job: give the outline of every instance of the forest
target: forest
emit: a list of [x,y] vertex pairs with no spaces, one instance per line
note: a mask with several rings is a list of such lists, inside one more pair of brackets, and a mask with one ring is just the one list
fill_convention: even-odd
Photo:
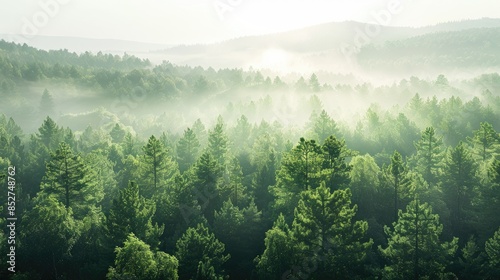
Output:
[[[470,78],[446,77],[446,73],[433,78],[410,77],[391,84],[376,84],[331,74],[280,75],[269,70],[218,69],[175,65],[166,61],[158,65],[131,55],[77,54],[66,50],[46,51],[0,40],[0,172],[2,212],[0,238],[0,279],[401,279],[500,279],[500,75],[490,72]],[[15,273],[9,272],[12,248],[15,252]]]

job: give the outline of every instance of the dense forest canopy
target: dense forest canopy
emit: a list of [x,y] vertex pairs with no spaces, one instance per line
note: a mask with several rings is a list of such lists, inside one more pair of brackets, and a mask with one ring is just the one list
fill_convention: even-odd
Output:
[[[0,41],[0,173],[3,187],[15,180],[17,228],[17,274],[7,274],[8,255],[1,254],[2,276],[17,279],[412,279],[498,279],[500,275],[500,74],[490,71],[470,79],[441,74],[431,79],[412,76],[383,85],[354,79],[343,83],[326,73],[281,74],[257,69],[218,69],[175,65],[166,61],[158,65],[134,56],[39,50],[29,46]],[[381,47],[369,46],[361,51],[370,67],[383,67],[383,56],[410,45],[421,48],[410,39]],[[8,252],[9,221],[1,218],[0,251]],[[480,65],[497,62],[487,58],[497,53],[491,45],[485,45]],[[0,193],[3,211],[10,210],[6,190]],[[434,37],[414,39],[433,49]],[[453,42],[454,33],[445,33],[438,39]],[[497,29],[472,31],[470,36],[480,36],[482,31],[496,33]],[[403,55],[408,61],[396,62],[414,64],[419,52],[413,57]],[[15,167],[15,178],[7,171]]]

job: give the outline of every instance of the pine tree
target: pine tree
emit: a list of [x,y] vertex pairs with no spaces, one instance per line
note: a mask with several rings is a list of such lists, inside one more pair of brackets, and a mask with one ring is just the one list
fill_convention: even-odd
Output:
[[323,168],[325,170],[330,170],[331,174],[326,182],[331,191],[337,189],[341,189],[345,188],[349,185],[350,181],[350,176],[349,174],[352,168],[353,167],[346,162],[346,158],[353,155],[353,152],[348,149],[347,148],[344,140],[339,140],[332,135],[327,138],[326,139],[321,147],[325,160],[324,159]]
[[40,116],[44,117],[49,116],[54,116],[54,107],[55,109],[54,102],[52,96],[49,91],[45,89],[42,95],[39,108]]
[[300,138],[299,144],[293,148],[290,152],[286,154],[281,162],[281,165],[277,174],[277,184],[270,189],[275,197],[275,209],[284,213],[286,217],[290,217],[299,199],[299,195],[301,191],[315,188],[319,186],[321,180],[325,180],[330,175],[329,172],[322,172],[322,167],[324,162],[324,158],[321,149],[314,140],[307,140]]
[[414,199],[407,207],[405,212],[399,210],[398,221],[393,223],[393,230],[386,226],[385,231],[388,238],[388,246],[383,250],[379,245],[379,249],[382,254],[390,263],[384,267],[384,278],[391,279],[440,279],[446,275],[446,266],[451,263],[450,258],[454,255],[457,248],[458,239],[456,238],[449,242],[441,242],[439,238],[444,227],[439,222],[439,215],[432,213],[432,208],[426,203],[421,203],[418,199]]
[[130,233],[134,233],[139,238],[155,248],[159,245],[159,238],[163,232],[164,226],[153,225],[152,218],[156,210],[155,205],[140,195],[138,185],[133,181],[129,183],[127,188],[121,190],[118,198],[114,200],[110,212],[108,219],[108,227],[113,240],[116,244],[120,244],[125,241],[125,240]]
[[79,155],[75,155],[71,149],[66,143],[62,142],[57,150],[52,154],[51,159],[47,164],[46,168],[46,172],[41,185],[41,194],[55,197],[56,199],[64,204],[66,208],[71,207],[75,213],[75,217],[79,219],[83,218],[91,206],[96,206],[103,200],[103,193],[102,186],[98,186],[96,182],[96,176],[95,171],[90,168]]
[[195,166],[193,179],[193,190],[204,215],[209,222],[213,222],[213,217],[215,209],[219,209],[222,204],[219,193],[222,176],[220,169],[218,166],[217,162],[210,153],[206,152],[201,155],[201,156]]
[[313,73],[310,78],[309,81],[309,85],[310,89],[314,92],[319,92],[321,89],[319,81],[316,75],[316,74]]
[[294,242],[292,239],[292,234],[288,225],[286,224],[284,216],[280,213],[272,228],[267,231],[264,241],[265,245],[265,249],[262,255],[257,257],[255,260],[257,272],[260,279],[282,279],[286,272],[290,270],[295,264],[292,256],[295,256],[295,249]]
[[472,236],[462,249],[461,252],[461,257],[459,257],[460,270],[457,276],[460,279],[475,279],[480,280],[485,278],[483,271],[485,256],[484,252],[481,251],[477,245],[475,240]]
[[[229,260],[230,256],[229,254],[225,255],[225,245],[218,240],[213,233],[211,233],[207,227],[201,223],[195,228],[188,228],[187,230],[176,243],[176,251],[175,255],[179,261],[179,279],[183,280],[195,278],[198,271],[205,271],[213,269],[213,270],[217,277],[223,277],[224,275],[223,265]],[[209,262],[210,266],[207,268]]]
[[160,193],[165,190],[165,187],[178,171],[177,163],[173,160],[161,142],[153,136],[148,139],[148,143],[143,148],[144,155],[141,158],[141,170],[143,175],[142,177],[144,181],[144,191],[140,191],[146,198],[150,198],[156,194]]
[[56,279],[63,275],[69,273],[67,258],[71,255],[71,251],[80,234],[80,224],[73,217],[72,210],[57,200],[53,197],[38,198],[34,208],[23,216],[23,229],[20,233],[20,240],[22,240],[20,257],[21,267],[29,267],[38,273],[44,279]]
[[473,137],[468,139],[474,148],[474,152],[483,162],[491,158],[491,156],[498,152],[500,147],[500,138],[497,132],[493,128],[491,124],[487,122],[480,122],[480,128],[473,133]]
[[339,131],[336,122],[331,118],[325,110],[322,110],[319,116],[311,116],[312,122],[312,129],[313,139],[317,140],[319,143],[323,143],[328,137],[333,136],[339,137]]
[[56,148],[63,139],[62,131],[53,120],[48,116],[44,121],[41,127],[38,129],[38,133],[36,135],[36,139],[40,141],[47,149],[52,150]]
[[198,140],[196,135],[192,129],[188,128],[184,132],[184,134],[177,144],[177,160],[179,167],[180,172],[182,173],[184,172],[195,163],[199,155],[200,149],[200,144]]
[[224,131],[224,124],[221,117],[219,117],[216,125],[213,130],[209,132],[208,141],[208,150],[213,157],[216,161],[219,167],[222,168],[226,165],[226,160],[228,149],[228,140],[226,135]]
[[298,259],[310,258],[311,263],[316,263],[317,270],[311,272],[313,279],[333,279],[341,278],[346,275],[352,275],[361,272],[363,261],[373,242],[365,240],[365,235],[369,224],[365,221],[353,221],[357,209],[357,205],[351,206],[351,195],[350,190],[338,190],[332,193],[323,182],[317,189],[303,192],[295,212],[292,227],[294,239],[298,247]]
[[460,238],[465,238],[471,234],[470,229],[470,213],[472,205],[473,193],[479,182],[476,176],[477,168],[471,154],[461,141],[456,147],[449,152],[444,169],[444,181],[442,185],[443,193],[445,194],[446,202],[451,212],[451,222],[454,235]]
[[440,163],[442,159],[442,152],[441,150],[442,142],[441,138],[437,138],[434,128],[428,126],[422,134],[420,140],[414,144],[417,150],[416,157],[416,161],[417,165],[416,168],[423,176],[426,181],[431,185],[437,184],[437,178],[439,174]]
[[485,249],[487,256],[488,261],[487,268],[488,268],[487,273],[492,279],[498,279],[500,276],[500,228],[494,233],[494,234],[485,244]]
[[232,257],[227,264],[229,274],[231,278],[239,279],[244,278],[246,274],[250,273],[252,269],[252,261],[259,251],[260,244],[262,236],[259,234],[261,230],[261,219],[262,213],[258,210],[252,202],[247,208],[242,209],[236,206],[229,200],[225,202],[220,210],[215,212],[214,223],[214,232],[219,239],[227,246],[227,250]]
[[113,127],[109,134],[110,134],[111,137],[113,142],[116,143],[121,143],[124,139],[127,133],[125,129],[123,129],[117,122]]
[[395,150],[391,158],[391,163],[384,172],[384,177],[392,187],[394,191],[393,193],[394,207],[394,220],[392,221],[397,221],[398,217],[398,214],[400,207],[405,204],[400,203],[403,198],[408,197],[409,186],[410,182],[408,176],[408,171],[403,160],[401,154]]
[[256,206],[258,207],[258,209],[264,212],[267,212],[273,199],[272,195],[269,191],[269,187],[276,184],[276,179],[275,156],[273,152],[268,155],[269,157],[268,161],[258,170],[255,176],[252,181],[252,191]]

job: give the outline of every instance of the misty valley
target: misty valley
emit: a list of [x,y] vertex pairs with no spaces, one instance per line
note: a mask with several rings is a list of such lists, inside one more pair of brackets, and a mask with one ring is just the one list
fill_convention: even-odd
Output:
[[[500,20],[482,19],[417,28],[384,27],[379,35],[346,55],[341,50],[365,24],[350,22],[327,24],[277,34],[238,38],[214,44],[173,46],[149,52],[73,51],[62,48],[44,48],[0,39],[0,199],[2,212],[0,238],[0,279],[339,279],[500,279]],[[54,45],[72,45],[71,39],[38,37],[39,43],[54,40]]]

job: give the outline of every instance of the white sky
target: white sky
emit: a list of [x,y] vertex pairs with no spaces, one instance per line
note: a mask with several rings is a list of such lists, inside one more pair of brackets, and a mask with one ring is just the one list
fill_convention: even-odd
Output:
[[[25,33],[41,35],[118,39],[169,44],[214,42],[237,37],[283,31],[326,22],[351,20],[363,22],[374,22],[373,13],[386,9],[389,2],[400,2],[402,12],[392,15],[389,25],[406,26],[421,26],[456,20],[481,18],[485,17],[500,18],[500,0],[374,0],[370,1],[362,0],[140,0],[48,0],[26,1],[0,0],[0,34],[21,34]],[[231,9],[217,12],[215,5],[217,5]],[[48,5],[48,12],[41,6]]]

